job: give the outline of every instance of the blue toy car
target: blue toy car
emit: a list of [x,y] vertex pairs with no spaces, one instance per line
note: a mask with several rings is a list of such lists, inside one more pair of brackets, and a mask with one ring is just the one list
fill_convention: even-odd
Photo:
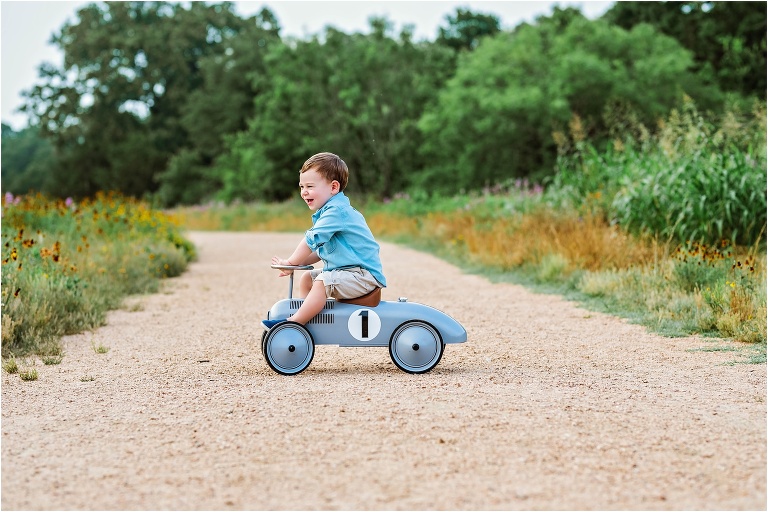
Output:
[[[377,290],[373,293],[358,299],[342,300],[328,299],[324,309],[305,325],[287,321],[278,324],[263,333],[262,340],[262,352],[270,368],[281,375],[295,375],[306,369],[312,361],[316,345],[336,345],[346,347],[389,347],[390,357],[396,366],[407,373],[418,374],[428,372],[438,364],[443,354],[446,344],[461,343],[467,341],[467,334],[462,325],[448,315],[432,307],[400,298],[396,301],[380,301],[381,290]],[[276,302],[268,312],[267,319],[286,318],[296,312],[304,299],[293,299],[293,272],[290,276],[288,298]],[[272,268],[295,271],[313,269],[312,265],[300,266],[272,265]]]

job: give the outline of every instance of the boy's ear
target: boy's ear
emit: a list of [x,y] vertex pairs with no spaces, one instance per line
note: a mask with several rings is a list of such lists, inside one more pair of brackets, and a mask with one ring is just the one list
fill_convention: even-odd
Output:
[[332,188],[332,192],[339,192],[340,190],[340,184],[337,180],[333,180],[331,183]]

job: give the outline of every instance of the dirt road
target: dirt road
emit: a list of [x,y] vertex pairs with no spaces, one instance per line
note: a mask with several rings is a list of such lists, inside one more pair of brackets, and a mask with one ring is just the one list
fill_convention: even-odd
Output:
[[[272,373],[260,353],[261,319],[273,302],[286,296],[287,282],[267,267],[272,254],[290,254],[298,235],[229,233],[191,233],[201,257],[182,277],[167,281],[160,294],[130,299],[124,309],[111,313],[106,328],[65,339],[66,358],[57,366],[36,365],[40,379],[31,383],[4,373],[2,379],[2,509],[766,509],[766,365],[724,365],[735,359],[733,353],[695,351],[713,342],[698,338],[666,339],[619,319],[581,309],[557,297],[534,294],[519,286],[491,283],[424,254],[393,245],[382,245],[382,257],[389,284],[384,300],[407,296],[411,301],[427,303],[454,316],[468,330],[468,343],[448,346],[440,364],[429,374],[415,376],[398,371],[385,348],[318,347],[311,367],[295,378]],[[98,344],[110,348],[106,354],[95,353]]]

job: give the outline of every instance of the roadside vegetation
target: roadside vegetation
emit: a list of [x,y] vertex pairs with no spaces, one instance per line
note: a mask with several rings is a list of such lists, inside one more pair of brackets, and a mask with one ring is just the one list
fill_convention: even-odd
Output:
[[[496,279],[522,283],[541,291],[562,294],[590,308],[622,316],[669,337],[699,333],[714,338],[729,338],[744,345],[751,363],[765,361],[766,327],[766,160],[764,107],[757,105],[753,113],[728,113],[719,127],[706,122],[690,102],[680,111],[674,111],[654,136],[638,122],[601,150],[584,141],[578,118],[573,120],[568,134],[555,134],[560,146],[557,175],[542,186],[520,179],[478,192],[444,196],[418,191],[399,194],[385,202],[352,200],[365,214],[375,236],[432,252],[465,268]],[[307,209],[299,199],[280,203],[218,204],[173,210],[186,228],[273,231],[306,230],[310,221]]]
[[[182,228],[273,231],[306,230],[310,212],[296,199],[296,171],[311,154],[328,150],[342,156],[354,174],[347,191],[379,237],[430,250],[471,270],[563,294],[671,335],[695,333],[724,337],[762,351],[755,360],[765,360],[766,93],[766,2],[614,2],[600,18],[588,19],[578,8],[554,6],[550,13],[508,28],[496,15],[459,8],[445,19],[434,40],[417,40],[410,24],[397,29],[387,17],[371,16],[367,31],[346,33],[331,26],[302,38],[282,37],[280,21],[267,7],[245,19],[231,3],[109,2],[81,6],[51,39],[65,57],[60,65],[40,64],[40,80],[22,95],[30,124],[19,132],[2,123],[2,358],[36,357],[51,365],[60,360],[59,336],[101,325],[107,310],[118,306],[125,295],[153,291],[161,278],[180,274],[195,252],[179,233]],[[181,225],[155,207],[182,214]]]
[[94,199],[77,202],[70,200],[52,200],[40,195],[17,197],[7,193],[2,200],[2,353],[6,372],[16,366],[15,357],[39,356],[46,365],[61,362],[62,351],[60,340],[62,335],[80,332],[102,325],[107,311],[119,307],[125,295],[155,292],[161,279],[180,275],[195,256],[194,247],[181,236],[180,228],[172,217],[139,201],[112,194],[97,194]]

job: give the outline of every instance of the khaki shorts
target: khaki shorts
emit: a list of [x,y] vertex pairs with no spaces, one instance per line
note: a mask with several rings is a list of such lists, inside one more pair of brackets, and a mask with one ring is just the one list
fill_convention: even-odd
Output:
[[318,278],[324,282],[327,297],[331,297],[337,299],[352,299],[360,297],[369,293],[381,286],[372,275],[371,273],[366,270],[359,267],[353,267],[351,268],[339,269],[328,271],[317,269],[310,271],[313,282]]

